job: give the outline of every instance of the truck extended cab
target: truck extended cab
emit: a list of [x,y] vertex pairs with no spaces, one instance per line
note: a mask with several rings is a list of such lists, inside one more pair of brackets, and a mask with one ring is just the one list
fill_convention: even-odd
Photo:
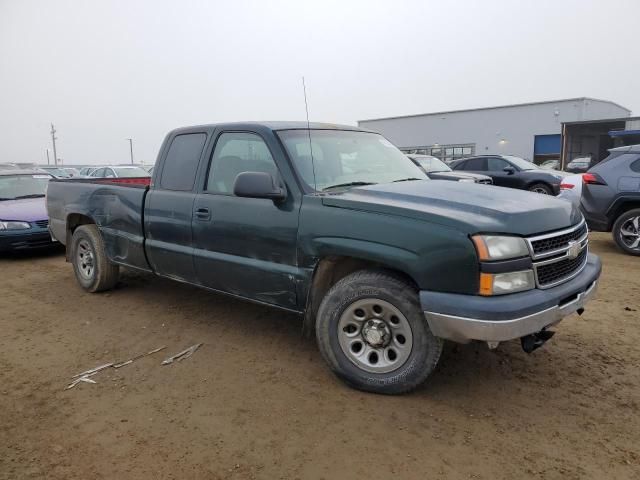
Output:
[[548,329],[573,312],[581,313],[596,289],[601,267],[599,259],[588,252],[588,231],[581,213],[569,202],[528,192],[490,186],[432,180],[381,135],[353,127],[295,122],[210,124],[173,130],[164,140],[152,179],[51,180],[47,197],[51,235],[64,244],[78,282],[86,291],[97,292],[114,287],[121,265],[300,314],[308,332],[314,328],[320,351],[331,369],[348,384],[363,390],[390,394],[407,392],[424,382],[438,363],[444,339],[458,342],[485,341],[493,348],[500,342],[520,338],[525,351],[532,351],[553,335]]

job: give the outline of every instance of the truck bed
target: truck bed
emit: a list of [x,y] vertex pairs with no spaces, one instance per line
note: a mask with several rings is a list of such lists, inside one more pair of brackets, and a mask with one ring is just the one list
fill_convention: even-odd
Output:
[[78,179],[55,179],[50,181],[47,192],[47,201],[51,235],[65,245],[70,240],[69,229],[89,219],[98,226],[104,239],[107,255],[113,262],[145,270],[149,268],[144,252],[144,232],[143,217],[145,200],[151,178],[138,178]]

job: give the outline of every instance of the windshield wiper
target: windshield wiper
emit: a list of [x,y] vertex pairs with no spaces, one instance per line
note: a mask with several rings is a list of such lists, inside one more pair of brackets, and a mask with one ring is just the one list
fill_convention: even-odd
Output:
[[44,194],[30,194],[28,195],[16,196],[15,199],[19,199],[36,198],[43,197],[46,195]]
[[409,178],[400,179],[392,181],[392,183],[402,182],[407,181],[412,181],[421,180],[423,179],[413,177],[409,177]]
[[0,197],[0,201],[4,201],[13,200],[15,199],[11,198]]
[[355,186],[358,186],[373,185],[377,183],[373,182],[367,182],[357,181],[355,182],[351,182],[333,185],[323,188],[323,192],[324,191],[336,188]]

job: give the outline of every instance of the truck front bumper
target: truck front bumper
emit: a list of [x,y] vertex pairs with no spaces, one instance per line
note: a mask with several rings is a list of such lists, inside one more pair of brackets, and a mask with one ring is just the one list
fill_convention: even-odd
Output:
[[579,275],[563,284],[549,289],[535,289],[524,292],[501,296],[487,297],[424,291],[420,291],[420,301],[430,329],[435,336],[461,343],[467,343],[473,340],[496,342],[511,340],[533,334],[558,323],[565,317],[584,308],[585,304],[595,295],[601,270],[601,262],[597,256],[589,254],[586,266]]

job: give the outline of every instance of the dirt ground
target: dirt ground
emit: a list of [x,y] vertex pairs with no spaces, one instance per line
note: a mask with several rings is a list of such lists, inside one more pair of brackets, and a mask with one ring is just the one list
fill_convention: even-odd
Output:
[[[499,479],[503,478],[640,479],[640,259],[617,252],[608,234],[592,234],[592,249],[601,255],[605,266],[599,293],[582,317],[570,316],[559,327],[553,340],[530,356],[522,352],[518,342],[503,344],[494,353],[481,344],[447,346],[437,371],[423,388],[407,396],[391,397],[360,393],[343,386],[325,367],[313,341],[301,338],[299,318],[157,278],[124,272],[120,286],[109,294],[86,294],[78,286],[61,252],[0,258],[0,478],[97,479],[325,479],[358,478]],[[73,374],[109,362],[122,360],[163,345],[168,349],[117,370],[109,369],[94,376],[96,384],[83,383],[68,391],[63,390]],[[161,367],[162,359],[199,341],[204,344],[189,360]]]

